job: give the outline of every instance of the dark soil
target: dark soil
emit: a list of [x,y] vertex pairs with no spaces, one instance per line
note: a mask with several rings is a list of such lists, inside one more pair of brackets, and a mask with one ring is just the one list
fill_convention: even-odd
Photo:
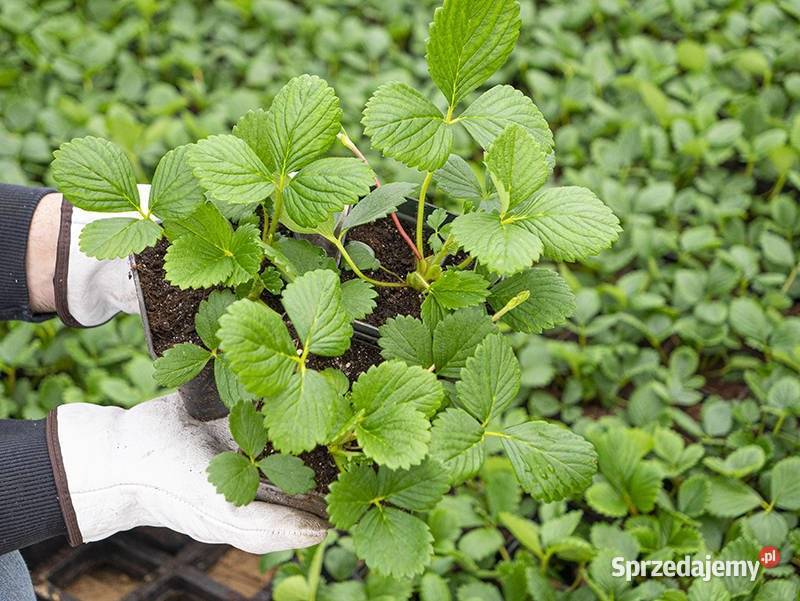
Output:
[[366,371],[370,367],[381,362],[382,358],[378,347],[354,339],[349,350],[343,355],[339,357],[326,358],[313,356],[310,357],[307,363],[309,367],[319,371],[332,367],[341,370],[348,378],[352,383],[362,373]]
[[163,237],[155,246],[144,250],[135,259],[136,269],[141,283],[154,351],[159,356],[175,344],[187,342],[197,344],[203,344],[195,331],[194,317],[199,307],[200,302],[209,296],[212,290],[182,290],[169,284],[166,280],[164,268],[164,258],[168,243]]
[[[347,241],[359,241],[371,246],[383,268],[403,278],[416,267],[414,256],[404,242],[395,228],[391,218],[387,217],[370,224],[354,228],[347,235]],[[395,288],[377,287],[378,296],[376,300],[377,306],[374,312],[365,318],[366,323],[376,326],[383,325],[388,319],[401,315],[419,316],[422,298],[418,292],[410,288]],[[365,271],[368,276],[378,280],[397,281],[395,277],[383,270]],[[342,278],[346,280],[355,277],[352,272],[344,271]]]
[[[310,451],[304,452],[298,455],[306,465],[314,470],[316,486],[314,491],[324,494],[328,492],[329,485],[337,479],[339,474],[338,469],[334,461],[327,448],[323,446],[318,446]],[[268,456],[278,452],[273,448],[271,443],[268,443],[263,455]]]

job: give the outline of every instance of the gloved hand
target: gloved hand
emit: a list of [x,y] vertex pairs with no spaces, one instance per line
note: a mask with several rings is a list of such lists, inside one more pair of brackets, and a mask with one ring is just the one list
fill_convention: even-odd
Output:
[[303,512],[259,501],[240,508],[228,503],[207,480],[206,469],[212,457],[221,451],[235,449],[225,418],[203,423],[189,417],[177,395],[173,394],[141,404],[129,410],[85,404],[65,404],[48,416],[47,435],[61,504],[71,544],[100,540],[117,532],[140,526],[162,526],[188,535],[201,542],[229,544],[247,552],[262,553],[309,546],[322,541],[328,526],[323,520]]
[[[79,250],[79,238],[82,230],[89,222],[110,217],[108,213],[88,212],[73,206],[64,199],[61,208],[61,219],[56,256],[54,291],[57,313],[62,322],[72,327],[93,327],[106,322],[119,313],[139,314],[139,308],[135,287],[128,259],[100,260],[86,255]],[[140,183],[138,187],[140,197],[145,207],[149,196],[150,185]],[[139,216],[135,213],[121,213],[113,216]]]

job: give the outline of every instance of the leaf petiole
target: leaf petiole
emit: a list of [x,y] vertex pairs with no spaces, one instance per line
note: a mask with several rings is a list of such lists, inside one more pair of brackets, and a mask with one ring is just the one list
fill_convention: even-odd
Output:
[[431,183],[433,176],[433,172],[427,172],[426,176],[422,184],[418,202],[416,228],[416,248],[420,255],[424,255],[423,241],[425,206],[425,201],[428,189]]
[[406,283],[402,282],[389,282],[376,280],[367,276],[361,271],[347,252],[344,246],[339,239],[335,236],[324,235],[324,237],[332,243],[337,249],[353,272],[360,278],[373,285],[381,287],[390,287],[399,288],[406,287]]

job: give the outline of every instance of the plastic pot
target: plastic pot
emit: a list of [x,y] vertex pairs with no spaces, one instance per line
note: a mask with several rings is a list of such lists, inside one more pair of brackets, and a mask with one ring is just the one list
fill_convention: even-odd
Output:
[[[404,226],[410,226],[413,230],[416,226],[416,217],[418,205],[417,200],[408,200],[398,207],[397,212],[398,218]],[[376,346],[378,345],[379,331],[378,327],[357,319],[354,323],[354,330],[359,337],[369,343]],[[433,211],[439,207],[426,203],[424,208],[426,219]],[[447,223],[454,219],[456,215],[448,211],[447,217],[445,221]],[[430,234],[430,229],[425,226],[426,231]]]

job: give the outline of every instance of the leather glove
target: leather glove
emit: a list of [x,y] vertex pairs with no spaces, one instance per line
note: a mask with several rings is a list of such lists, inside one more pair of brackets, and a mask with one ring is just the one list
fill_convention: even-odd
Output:
[[228,503],[207,479],[206,469],[213,456],[222,451],[236,449],[225,418],[209,422],[197,422],[185,412],[182,401],[174,394],[140,404],[130,410],[79,403],[60,406],[49,415],[47,425],[48,443],[56,477],[56,485],[71,544],[100,540],[117,532],[140,526],[161,526],[183,533],[201,542],[228,544],[250,553],[262,553],[311,546],[323,540],[328,524],[315,516],[282,506],[259,501],[240,508]]
[[[62,322],[71,327],[91,327],[103,324],[119,313],[140,314],[133,277],[128,259],[100,260],[86,255],[78,249],[81,230],[90,222],[111,217],[108,213],[90,212],[74,207],[64,198],[61,207],[61,217],[56,255],[54,286],[57,313]],[[150,185],[140,183],[138,187],[140,198],[145,205],[149,197]],[[135,213],[120,213],[112,216],[139,216]]]

